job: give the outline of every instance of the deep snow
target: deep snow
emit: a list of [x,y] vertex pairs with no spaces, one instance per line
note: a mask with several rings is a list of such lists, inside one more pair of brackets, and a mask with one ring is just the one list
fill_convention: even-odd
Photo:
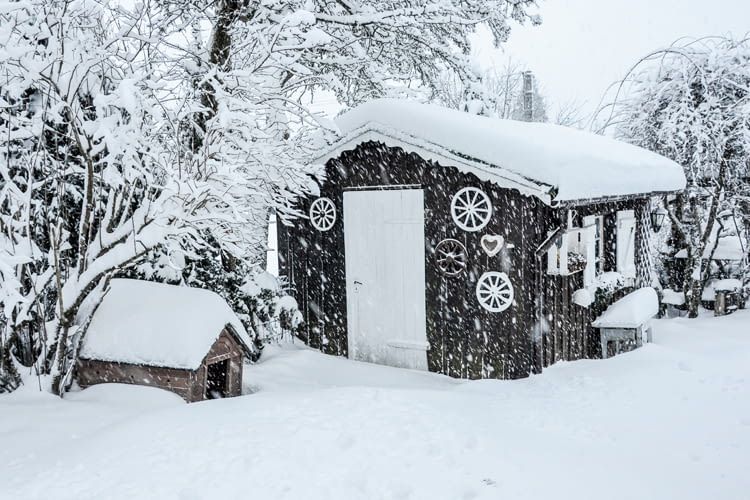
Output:
[[234,498],[279,499],[599,499],[747,499],[750,481],[750,310],[729,316],[655,321],[654,344],[614,358],[559,364],[532,378],[516,381],[459,381],[432,374],[371,365],[325,356],[302,348],[270,349],[261,363],[246,370],[247,387],[258,391],[245,397],[187,405],[171,394],[153,389],[111,385],[94,387],[61,400],[26,389],[0,399],[0,498],[154,498],[163,499]]

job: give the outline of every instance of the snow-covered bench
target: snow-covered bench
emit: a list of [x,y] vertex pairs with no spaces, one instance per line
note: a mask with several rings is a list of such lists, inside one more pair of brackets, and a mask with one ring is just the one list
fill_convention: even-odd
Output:
[[592,326],[599,329],[602,349],[602,358],[608,358],[608,347],[610,342],[615,342],[615,354],[621,352],[622,342],[627,342],[639,347],[643,344],[643,337],[645,332],[647,342],[651,342],[651,320],[658,312],[659,304],[657,294],[653,288],[647,287],[636,290],[609,306],[606,311],[593,322]]
[[663,309],[662,313],[664,317],[672,318],[685,316],[687,313],[685,305],[686,302],[684,292],[668,289],[664,289],[662,292],[662,297],[661,302]]

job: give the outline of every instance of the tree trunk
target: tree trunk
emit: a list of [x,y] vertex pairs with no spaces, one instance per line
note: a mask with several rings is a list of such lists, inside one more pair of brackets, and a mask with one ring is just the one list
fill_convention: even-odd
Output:
[[723,192],[728,168],[728,150],[725,150],[716,180],[717,183],[706,218],[706,227],[701,231],[701,224],[702,216],[699,201],[694,197],[688,200],[688,205],[694,225],[692,231],[699,233],[697,237],[689,238],[688,245],[688,255],[683,287],[685,295],[689,318],[697,318],[704,288],[710,276],[711,263],[714,252],[718,244],[718,231],[711,252],[703,257],[716,222],[718,210]]
[[[685,295],[688,314],[688,318],[695,318],[698,316],[703,290],[702,281],[700,278],[700,270],[696,271],[696,266],[700,267],[702,264],[702,259],[699,257],[692,256],[688,260],[688,264],[686,267],[686,275],[683,290]],[[695,279],[697,274],[698,279]]]
[[12,343],[12,336],[5,338],[0,333],[0,394],[14,391],[21,383],[21,379],[11,356],[10,350]]
[[[231,29],[234,22],[241,17],[246,6],[244,0],[220,0],[216,6],[216,18],[212,31],[208,50],[210,64],[220,71],[228,69],[230,62],[230,55],[232,42]],[[202,110],[195,118],[197,129],[193,131],[192,149],[195,154],[203,145],[203,137],[206,131],[206,125],[218,113],[218,103],[216,97],[217,90],[215,85],[220,82],[213,79],[208,79],[201,86],[199,90]]]

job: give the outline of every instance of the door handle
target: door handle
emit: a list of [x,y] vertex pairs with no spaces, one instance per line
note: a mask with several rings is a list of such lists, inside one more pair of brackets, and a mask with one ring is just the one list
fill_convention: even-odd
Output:
[[355,292],[358,292],[360,287],[363,283],[357,280],[354,280],[353,283]]

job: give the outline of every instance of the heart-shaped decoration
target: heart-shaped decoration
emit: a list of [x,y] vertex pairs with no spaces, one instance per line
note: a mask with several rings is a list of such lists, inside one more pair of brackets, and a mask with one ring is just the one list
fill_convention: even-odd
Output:
[[496,255],[501,251],[504,244],[504,240],[503,236],[497,235],[483,235],[480,242],[483,249],[488,256],[492,257]]

